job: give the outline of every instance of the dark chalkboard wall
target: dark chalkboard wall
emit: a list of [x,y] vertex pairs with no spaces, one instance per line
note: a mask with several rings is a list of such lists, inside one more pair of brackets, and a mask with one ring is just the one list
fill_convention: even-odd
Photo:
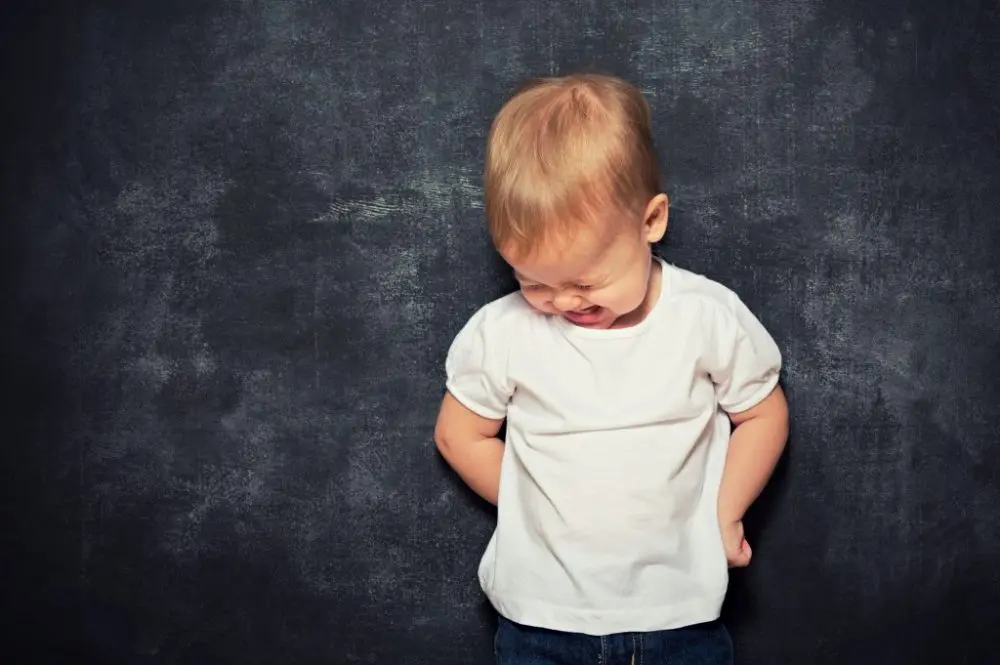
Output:
[[493,616],[476,586],[475,569],[495,517],[441,462],[431,441],[446,347],[476,307],[513,287],[485,237],[480,173],[487,122],[524,76],[589,69],[624,75],[641,86],[653,108],[672,214],[664,256],[736,289],[774,334],[784,353],[793,429],[788,455],[749,520],[756,562],[734,575],[726,612],[744,665],[996,664],[1000,606],[1000,436],[997,431],[1000,240],[1000,38],[997,2],[646,1],[212,1],[5,4],[2,168],[3,260],[2,587],[7,663],[306,663],[490,663]]

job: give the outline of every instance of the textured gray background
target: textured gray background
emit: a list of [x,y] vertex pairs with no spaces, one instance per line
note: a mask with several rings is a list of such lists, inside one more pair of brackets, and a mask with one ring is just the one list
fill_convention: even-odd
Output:
[[1000,493],[997,434],[1000,216],[1000,69],[997,3],[758,1],[246,1],[5,5],[2,167],[4,451],[3,608],[24,652],[12,662],[181,663],[488,663],[493,618],[475,583],[475,569],[494,517],[441,463],[431,441],[446,346],[474,308],[513,287],[484,234],[480,169],[488,120],[523,76],[595,69],[628,76],[649,95],[673,207],[665,257],[735,288],[771,330],[784,351],[794,430],[789,454],[749,522],[757,556],[751,568],[735,574],[726,612],[744,664],[995,663],[1000,607]]

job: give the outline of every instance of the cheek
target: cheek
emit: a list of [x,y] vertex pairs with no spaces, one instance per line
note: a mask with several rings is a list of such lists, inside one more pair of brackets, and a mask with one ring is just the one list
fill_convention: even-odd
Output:
[[593,297],[589,299],[593,304],[598,305],[618,314],[624,314],[632,311],[641,306],[646,294],[646,285],[644,281],[640,280],[630,280],[626,283],[621,284],[612,289],[593,294]]
[[544,311],[548,311],[549,307],[549,298],[543,292],[522,290],[522,294],[528,302],[531,305],[537,309]]

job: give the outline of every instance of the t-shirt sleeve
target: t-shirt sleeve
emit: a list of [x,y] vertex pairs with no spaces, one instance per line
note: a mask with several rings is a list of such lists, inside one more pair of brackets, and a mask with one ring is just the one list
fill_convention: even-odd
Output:
[[778,383],[782,362],[782,357],[776,342],[757,318],[735,293],[729,292],[726,300],[715,308],[712,335],[708,336],[714,343],[708,354],[710,359],[708,371],[715,385],[719,405],[728,413],[738,413],[754,407],[770,394]]
[[458,401],[482,417],[499,420],[505,417],[508,403],[513,393],[507,374],[510,345],[510,332],[504,324],[510,322],[501,320],[491,308],[485,307],[474,314],[458,333],[452,343],[447,354],[445,365],[447,389]]

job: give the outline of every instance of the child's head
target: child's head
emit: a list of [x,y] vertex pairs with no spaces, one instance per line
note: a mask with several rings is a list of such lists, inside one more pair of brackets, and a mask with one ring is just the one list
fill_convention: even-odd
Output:
[[602,328],[628,324],[642,318],[647,310],[652,261],[650,244],[662,239],[667,223],[667,197],[660,192],[658,161],[652,142],[650,112],[639,90],[626,82],[610,76],[578,74],[565,77],[534,80],[517,92],[502,108],[493,122],[488,140],[485,176],[486,209],[492,238],[500,254],[512,266],[528,301],[540,311],[563,316],[577,325]]

